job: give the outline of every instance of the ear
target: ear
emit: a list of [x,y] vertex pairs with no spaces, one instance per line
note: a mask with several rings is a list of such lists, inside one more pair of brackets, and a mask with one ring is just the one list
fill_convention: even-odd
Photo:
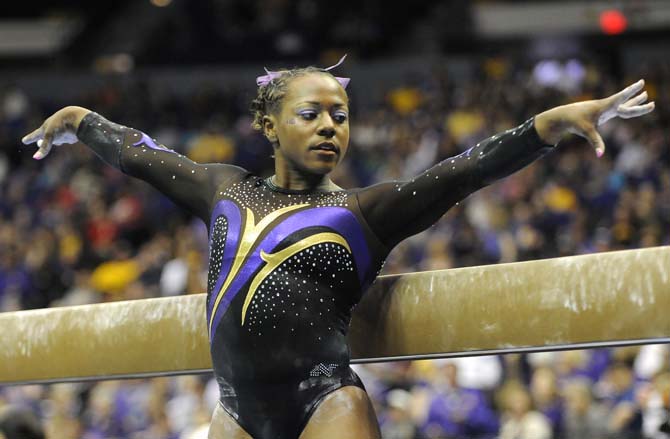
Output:
[[262,120],[263,132],[267,139],[274,145],[278,143],[278,139],[276,131],[276,118],[272,115],[265,115]]

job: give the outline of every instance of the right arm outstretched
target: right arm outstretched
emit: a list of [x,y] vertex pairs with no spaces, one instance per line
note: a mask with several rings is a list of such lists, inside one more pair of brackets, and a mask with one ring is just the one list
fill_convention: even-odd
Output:
[[151,184],[179,205],[185,208],[208,223],[210,210],[217,188],[227,181],[246,172],[242,168],[224,164],[199,164],[180,154],[163,146],[141,131],[114,123],[96,113],[81,107],[66,107],[47,118],[40,128],[23,138],[25,144],[36,142],[39,149],[33,157],[37,159],[43,159],[54,145],[80,141],[88,146],[103,160],[126,174],[139,178]]

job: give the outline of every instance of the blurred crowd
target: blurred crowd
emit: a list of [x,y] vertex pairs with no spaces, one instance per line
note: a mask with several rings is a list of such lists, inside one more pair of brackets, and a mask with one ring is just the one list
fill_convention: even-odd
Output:
[[[206,292],[208,243],[205,225],[184,213],[153,188],[104,164],[83,145],[57,146],[44,161],[33,161],[34,148],[21,146],[20,138],[40,125],[44,118],[64,105],[82,105],[116,122],[138,128],[196,161],[233,163],[265,176],[273,173],[270,145],[252,129],[248,106],[254,90],[235,90],[205,85],[187,99],[180,99],[139,80],[124,86],[111,84],[67,102],[37,101],[20,88],[9,86],[0,91],[0,311],[10,311]],[[647,79],[647,89],[658,110],[638,120],[610,122],[601,129],[608,149],[601,160],[582,138],[565,139],[557,150],[520,172],[474,194],[453,208],[433,227],[399,244],[390,255],[381,274],[409,272],[518,261],[670,244],[670,149],[663,129],[669,119],[670,98],[667,66],[659,65],[631,73]],[[664,438],[670,397],[669,351],[664,345],[643,347],[375,364],[355,367],[373,399],[385,438],[500,438],[504,439],[581,438]],[[352,99],[351,146],[347,157],[330,177],[343,188],[359,187],[386,180],[410,178],[440,160],[458,154],[485,137],[519,124],[543,109],[573,101],[606,96],[639,78],[619,77],[586,62],[567,79],[548,82],[534,67],[512,59],[482,59],[473,78],[458,82],[438,67],[426,75],[414,75],[395,87],[377,90],[378,98],[366,103]],[[50,438],[148,438],[193,439],[206,437],[207,424],[219,394],[211,375],[0,388],[0,406],[22,407],[37,415]]]

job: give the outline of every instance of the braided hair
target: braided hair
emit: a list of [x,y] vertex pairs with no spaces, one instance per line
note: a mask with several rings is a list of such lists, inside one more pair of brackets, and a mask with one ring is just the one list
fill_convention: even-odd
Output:
[[267,83],[258,87],[257,96],[252,102],[250,109],[254,117],[252,124],[252,129],[263,132],[263,117],[270,114],[275,114],[279,112],[282,101],[286,93],[290,81],[298,77],[313,73],[321,73],[336,79],[329,71],[312,66],[303,68],[283,69],[279,71],[280,75]]

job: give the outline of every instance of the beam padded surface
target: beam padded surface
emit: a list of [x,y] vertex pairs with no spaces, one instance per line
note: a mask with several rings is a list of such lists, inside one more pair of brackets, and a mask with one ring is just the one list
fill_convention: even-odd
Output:
[[[670,247],[653,248],[506,264],[380,277],[355,310],[349,336],[353,359],[366,362],[388,357],[457,355],[475,351],[510,351],[525,347],[545,347],[586,343],[670,337]],[[0,383],[51,381],[198,371],[211,368],[205,318],[205,294],[18,312],[0,314]]]
[[515,263],[407,274],[379,278],[357,308],[349,338],[354,357],[386,357],[486,350],[501,350],[532,346],[546,346],[670,337],[670,246],[645,249],[622,251]]

